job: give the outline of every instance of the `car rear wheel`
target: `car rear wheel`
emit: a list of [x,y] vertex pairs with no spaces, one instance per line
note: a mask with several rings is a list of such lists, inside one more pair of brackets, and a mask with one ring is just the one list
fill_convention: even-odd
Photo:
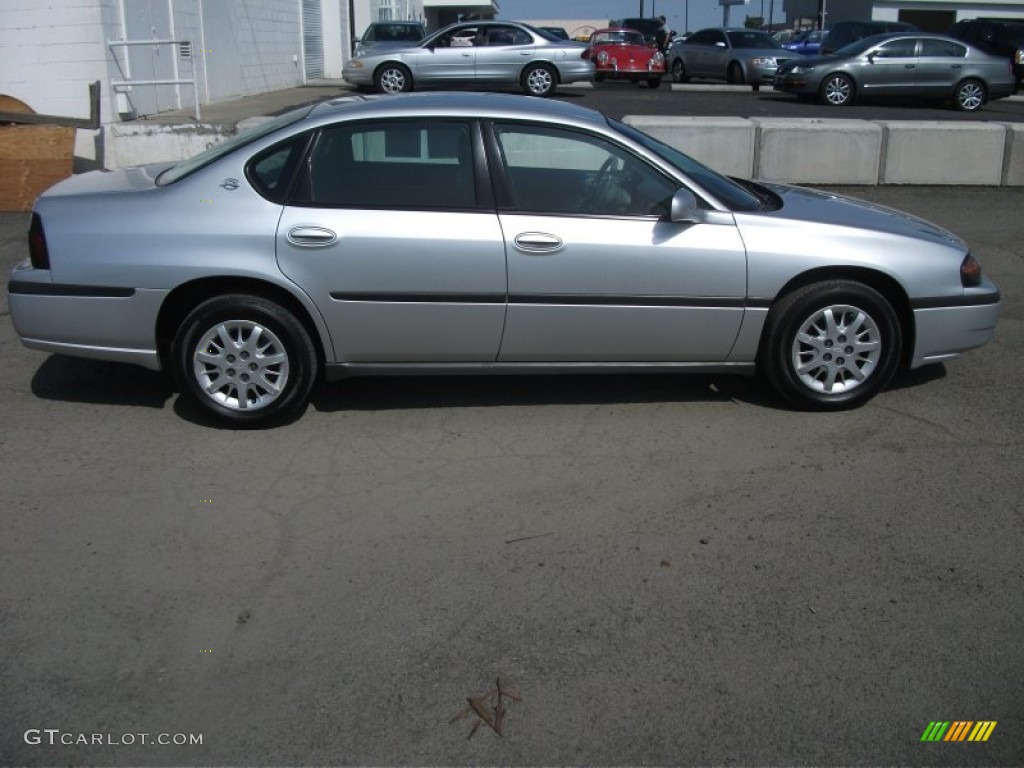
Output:
[[375,73],[375,85],[378,91],[383,93],[394,94],[412,90],[412,77],[410,71],[402,64],[385,64]]
[[954,96],[955,105],[958,110],[971,112],[979,110],[984,104],[986,100],[986,90],[984,84],[978,80],[970,79],[962,82],[957,85]]
[[824,79],[821,86],[821,99],[823,103],[832,106],[847,106],[853,103],[855,91],[855,86],[851,78],[841,73],[834,73]]
[[173,368],[181,393],[221,424],[237,428],[259,428],[276,425],[296,415],[306,404],[317,373],[317,357],[311,338],[302,323],[288,310],[269,300],[254,296],[241,294],[216,297],[201,304],[190,313],[181,325],[172,345]]
[[736,62],[731,62],[727,71],[727,80],[729,84],[740,85],[745,83],[743,72],[741,66]]
[[685,69],[685,66],[682,60],[677,58],[674,61],[671,68],[672,80],[677,83],[683,83],[688,82],[689,79]]
[[795,406],[813,410],[840,410],[862,405],[887,384],[898,366],[902,343],[899,321],[891,305],[881,294],[861,282],[833,280],[803,287],[781,298],[770,311],[765,328],[759,363],[774,388]]
[[542,64],[529,65],[522,75],[521,84],[528,95],[543,97],[551,95],[554,91],[557,84],[557,76],[549,66]]

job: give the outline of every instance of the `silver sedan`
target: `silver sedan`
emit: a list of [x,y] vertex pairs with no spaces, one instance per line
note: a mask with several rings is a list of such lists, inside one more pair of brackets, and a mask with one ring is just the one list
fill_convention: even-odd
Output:
[[373,88],[384,93],[398,93],[422,86],[443,86],[455,84],[519,85],[531,96],[549,96],[559,84],[592,80],[595,71],[585,44],[560,39],[551,34],[527,25],[513,22],[493,22],[477,21],[449,25],[412,47],[359,56],[346,62],[343,68],[344,79],[358,87]]
[[666,56],[668,69],[675,82],[685,82],[692,77],[724,80],[732,84],[750,84],[756,89],[762,84],[772,84],[777,67],[792,58],[803,58],[799,54],[784,48],[766,32],[748,29],[709,28],[701,30],[686,38],[673,41]]
[[818,98],[827,105],[844,106],[851,104],[859,97],[876,96],[949,99],[958,110],[977,111],[988,101],[1012,95],[1014,87],[1014,76],[1005,58],[990,55],[964,42],[942,35],[904,32],[875,35],[853,43],[828,56],[797,59],[780,66],[775,78],[774,89],[808,98]]
[[783,397],[801,407],[824,410],[857,407],[884,387],[898,368],[946,361],[991,339],[1002,307],[999,293],[961,239],[935,225],[898,212],[819,191],[727,179],[629,126],[577,105],[501,94],[436,93],[386,97],[347,97],[291,112],[185,162],[77,175],[49,189],[36,203],[29,232],[30,258],[14,269],[9,284],[9,310],[22,343],[35,350],[136,364],[173,372],[182,394],[215,420],[236,427],[268,426],[296,417],[318,380],[357,375],[504,373],[695,372],[750,374],[759,368]]

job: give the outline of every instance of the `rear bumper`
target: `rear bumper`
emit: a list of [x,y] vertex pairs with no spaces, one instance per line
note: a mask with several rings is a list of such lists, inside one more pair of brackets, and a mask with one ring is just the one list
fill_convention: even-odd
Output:
[[12,273],[8,301],[14,327],[22,342],[28,348],[52,353],[103,360],[134,363],[155,370],[161,369],[156,340],[156,321],[159,309],[168,291],[101,286],[61,285],[47,280],[49,272],[31,269]]

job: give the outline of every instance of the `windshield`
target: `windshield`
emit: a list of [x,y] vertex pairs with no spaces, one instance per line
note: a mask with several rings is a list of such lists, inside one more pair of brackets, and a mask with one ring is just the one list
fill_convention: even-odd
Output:
[[610,44],[624,44],[640,46],[647,46],[642,33],[626,30],[615,30],[611,31],[595,33],[591,42],[593,45]]
[[656,154],[671,166],[677,169],[698,184],[710,194],[714,196],[731,210],[738,211],[749,211],[761,209],[761,201],[747,190],[675,149],[628,125],[609,119],[609,124],[622,133]]
[[228,154],[279,129],[301,120],[311,112],[315,105],[309,105],[288,112],[216,144],[205,151],[165,170],[155,179],[158,186],[171,184]]
[[732,47],[740,49],[758,49],[762,48],[773,49],[778,49],[783,47],[767,33],[755,31],[727,32]]

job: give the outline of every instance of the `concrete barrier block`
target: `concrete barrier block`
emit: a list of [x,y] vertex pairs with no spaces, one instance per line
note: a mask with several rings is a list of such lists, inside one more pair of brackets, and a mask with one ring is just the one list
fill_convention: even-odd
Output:
[[1003,184],[1007,186],[1024,186],[1024,124],[1015,123],[1013,124],[1004,124],[1007,132],[1006,152],[1003,177]]
[[754,168],[754,154],[755,126],[750,120],[736,117],[626,116],[624,122],[670,145],[722,174],[747,178],[752,177]]
[[883,133],[882,126],[864,120],[841,119],[753,118],[759,130],[756,177],[768,182],[874,185],[878,183]]
[[886,131],[887,137],[881,180],[882,184],[989,185],[1000,185],[1002,181],[1006,128],[1001,124],[982,122],[879,121]]
[[108,124],[103,127],[104,157],[104,167],[114,168],[168,161],[180,161],[199,153],[230,136],[233,132],[223,126],[207,125],[169,125],[149,123],[133,123],[129,124]]

